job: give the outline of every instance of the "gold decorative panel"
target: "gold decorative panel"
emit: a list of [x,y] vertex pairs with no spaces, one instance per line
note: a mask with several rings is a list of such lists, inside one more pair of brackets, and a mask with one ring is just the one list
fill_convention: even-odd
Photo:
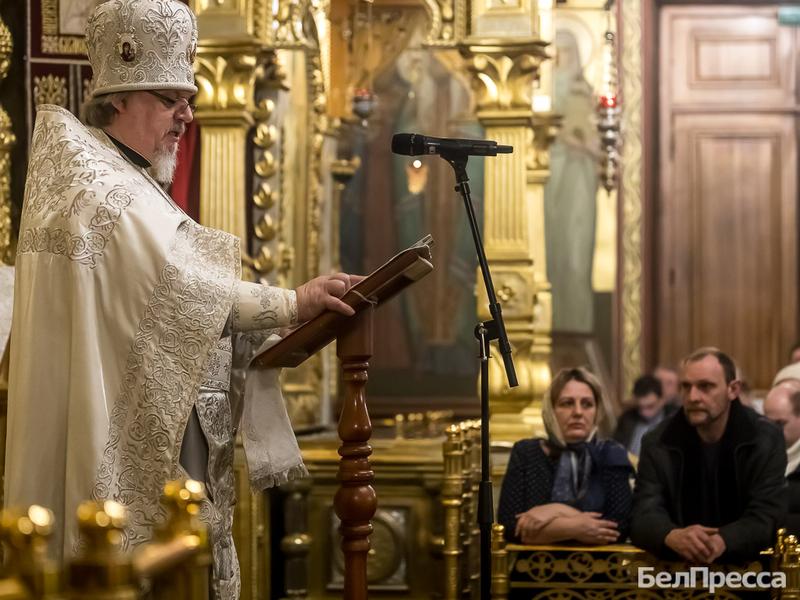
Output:
[[86,51],[84,36],[84,27],[90,13],[95,4],[95,0],[41,0],[41,51],[46,54],[65,55],[83,55]]
[[466,0],[423,0],[430,19],[430,26],[425,44],[429,46],[444,47],[454,47],[467,36],[466,26],[467,4]]
[[472,5],[470,39],[488,38],[540,38],[537,0],[473,0]]
[[642,67],[642,4],[640,0],[624,0],[622,7],[623,37],[622,52],[622,88],[625,105],[622,127],[624,138],[622,154],[622,222],[620,228],[622,237],[621,270],[621,352],[621,390],[629,390],[642,369],[642,172]]
[[[658,600],[664,598],[675,600],[699,600],[712,597],[708,589],[702,587],[703,576],[696,575],[696,586],[681,585],[664,589],[655,585],[649,588],[638,586],[639,568],[649,568],[648,574],[667,573],[689,573],[694,564],[662,561],[627,543],[596,547],[566,546],[532,546],[508,545],[506,549],[510,560],[509,587],[512,596],[524,593],[526,598],[538,600]],[[769,558],[765,556],[763,562],[755,561],[745,565],[714,565],[713,573],[738,573],[772,571],[768,564]],[[750,597],[751,590],[743,587],[728,587],[723,583],[715,589],[713,597],[728,600]]]
[[195,0],[193,7],[198,20],[198,26],[200,37],[205,40],[217,38],[228,38],[235,35],[254,36],[254,23],[252,6],[253,0]]
[[[11,206],[11,150],[17,141],[12,130],[11,120],[4,108],[0,105],[0,260],[7,264],[13,264],[14,251],[12,241]],[[13,51],[13,42],[10,31],[0,18],[0,83],[6,77],[10,64],[9,62]],[[4,407],[0,405],[0,416],[4,417],[5,413]],[[2,472],[2,467],[0,467],[0,475]],[[0,501],[2,498],[2,493],[0,493]],[[4,442],[4,438],[0,441]]]
[[67,78],[51,75],[33,78],[34,94],[34,102],[36,106],[43,104],[53,104],[64,107],[67,107]]
[[0,18],[0,81],[7,75],[13,50],[13,41],[10,30]]
[[539,64],[546,58],[545,43],[532,41],[525,43],[471,44],[462,48],[462,52],[467,58],[466,68],[471,73],[478,111],[484,113],[488,110],[502,111],[496,115],[502,117],[502,112],[514,108],[530,113],[533,101],[533,84],[538,73]]
[[197,17],[208,14],[216,16],[223,15],[229,15],[243,17],[247,17],[249,13],[248,9],[250,4],[249,0],[198,0],[195,5],[195,12]]
[[308,0],[277,0],[277,10],[274,21],[275,29],[273,42],[276,48],[308,48],[311,43],[304,30],[303,17],[309,6]]
[[276,114],[275,107],[280,95],[285,89],[285,71],[276,54],[271,54],[256,85],[257,109],[254,113],[256,123],[252,138],[252,153],[254,169],[252,176],[252,186],[255,191],[249,211],[255,237],[249,236],[249,249],[255,257],[252,266],[260,278],[274,284],[285,286],[285,277],[277,269],[285,232],[281,222],[281,204],[285,199],[279,192],[281,186],[283,151],[281,140],[283,130],[279,128],[280,120]]
[[321,235],[322,225],[321,221],[323,193],[322,153],[325,133],[327,129],[327,119],[326,112],[327,104],[321,60],[319,56],[311,52],[307,58],[308,90],[309,95],[308,100],[311,108],[310,121],[311,127],[309,138],[310,143],[309,150],[307,212],[308,225],[306,242],[307,252],[306,273],[308,277],[315,276],[319,270],[321,247]]

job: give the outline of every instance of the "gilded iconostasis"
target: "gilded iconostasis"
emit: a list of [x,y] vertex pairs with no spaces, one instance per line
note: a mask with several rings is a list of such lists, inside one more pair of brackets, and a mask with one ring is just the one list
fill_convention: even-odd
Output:
[[[499,354],[493,351],[488,367],[495,484],[502,479],[510,446],[521,438],[544,434],[541,400],[557,369],[585,365],[602,381],[618,414],[636,378],[661,363],[671,367],[694,346],[734,346],[744,366],[757,365],[756,387],[767,387],[783,347],[797,330],[796,207],[796,98],[794,70],[800,35],[776,23],[776,7],[759,7],[757,17],[742,19],[742,6],[707,12],[687,3],[652,0],[186,0],[197,16],[199,35],[195,68],[198,110],[182,141],[171,196],[195,220],[241,237],[243,278],[291,288],[331,270],[369,274],[393,255],[432,234],[434,272],[376,312],[366,393],[375,431],[369,440],[380,502],[373,520],[375,551],[369,554],[371,595],[426,597],[442,586],[439,565],[459,551],[459,518],[446,541],[445,506],[469,506],[467,482],[477,482],[479,425],[465,420],[479,415],[477,323],[491,318],[472,238],[451,166],[439,157],[392,154],[392,136],[402,132],[442,138],[490,139],[514,147],[514,153],[469,159],[467,169],[474,207],[510,340],[520,385],[510,390]],[[284,373],[281,382],[289,414],[312,477],[268,494],[250,494],[241,451],[236,466],[239,502],[234,533],[242,564],[244,600],[291,594],[321,598],[340,595],[342,570],[332,499],[339,487],[336,425],[345,394],[334,344]],[[86,17],[98,0],[0,0],[0,255],[12,265],[30,141],[37,105],[56,104],[78,114],[93,85],[82,34]],[[732,218],[743,237],[705,235]],[[740,144],[727,164],[711,148]],[[736,41],[747,35],[760,53],[747,54]],[[760,137],[759,163],[746,150],[753,137]],[[737,71],[741,60],[753,71],[746,82]],[[467,490],[447,485],[450,474]],[[263,578],[263,565],[270,563],[272,579]],[[669,64],[673,51],[686,59]],[[784,148],[774,158],[775,138]]]
[[[531,19],[515,18],[509,30],[501,9],[486,3],[465,22],[459,3],[333,2],[301,4],[196,3],[201,41],[197,63],[199,113],[183,144],[173,196],[195,219],[233,231],[246,238],[245,275],[290,287],[325,269],[368,273],[392,255],[430,232],[435,240],[436,271],[425,283],[390,304],[377,320],[376,337],[387,341],[373,357],[370,387],[377,415],[441,408],[467,415],[476,413],[477,346],[472,332],[484,304],[474,247],[450,166],[436,157],[405,157],[388,152],[394,132],[413,132],[436,137],[478,138],[502,135],[516,145],[513,158],[471,158],[468,168],[473,198],[523,374],[521,390],[508,394],[496,365],[492,377],[505,412],[513,414],[533,405],[548,383],[550,370],[568,363],[589,364],[613,390],[623,387],[632,360],[621,350],[637,342],[624,339],[617,251],[623,231],[618,225],[617,189],[622,178],[603,176],[609,158],[598,111],[598,100],[611,84],[616,90],[620,58],[606,33],[616,34],[620,5],[598,1],[578,0],[569,2],[521,4],[518,10],[536,13]],[[9,74],[0,94],[14,133],[10,204],[13,231],[21,203],[27,141],[38,103],[55,103],[78,113],[92,86],[81,34],[84,21],[96,0],[29,0],[25,8],[7,1],[0,6],[15,43]],[[335,421],[337,389],[334,354],[329,352],[285,380],[295,420],[304,427]],[[467,44],[466,30],[537,40],[528,48],[513,48],[505,58]],[[509,128],[507,116],[527,105],[528,116]],[[229,48],[204,47],[203,38],[223,40],[229,35]],[[232,155],[219,154],[222,144],[243,146]],[[269,26],[258,11],[275,12]],[[211,181],[230,181],[230,187],[210,185]]]
[[[382,400],[444,402],[463,408],[474,395],[477,372],[476,345],[472,332],[476,318],[477,261],[461,201],[454,193],[451,167],[439,158],[391,156],[385,152],[395,132],[415,132],[438,137],[481,138],[486,134],[475,114],[475,98],[457,55],[424,47],[427,21],[423,10],[374,10],[373,21],[401,28],[407,45],[378,74],[367,69],[358,86],[372,81],[370,113],[352,128],[353,152],[362,164],[342,197],[340,238],[342,266],[347,271],[368,272],[382,262],[382,258],[417,240],[423,233],[433,233],[438,267],[434,275],[379,316],[379,331],[395,342],[374,358],[370,390]],[[550,95],[540,90],[535,99],[542,109],[561,115],[560,127],[549,150],[549,179],[544,188],[544,221],[546,273],[552,293],[553,368],[574,361],[589,363],[612,385],[614,366],[614,303],[616,299],[617,208],[615,187],[606,190],[601,172],[604,159],[597,114],[598,97],[609,77],[606,31],[615,31],[615,15],[598,2],[560,5],[553,14],[554,35],[548,80],[540,88],[551,87]],[[469,163],[470,183],[477,212],[483,217],[483,159],[475,157]],[[372,25],[376,43],[383,46],[379,25]]]

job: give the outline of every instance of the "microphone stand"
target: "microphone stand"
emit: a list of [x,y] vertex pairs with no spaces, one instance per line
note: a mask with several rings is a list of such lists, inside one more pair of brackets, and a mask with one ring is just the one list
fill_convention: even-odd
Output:
[[498,303],[472,201],[466,168],[468,157],[467,152],[451,151],[440,151],[440,156],[450,163],[455,172],[456,182],[455,190],[463,198],[489,302],[489,309],[492,319],[484,322],[479,322],[475,329],[475,336],[479,343],[481,406],[481,478],[478,497],[478,518],[480,533],[480,596],[482,600],[489,600],[491,596],[491,530],[494,520],[489,448],[489,384],[488,361],[490,357],[490,344],[492,340],[497,340],[503,360],[509,387],[516,387],[518,382],[511,354],[512,352],[505,327],[500,304]]

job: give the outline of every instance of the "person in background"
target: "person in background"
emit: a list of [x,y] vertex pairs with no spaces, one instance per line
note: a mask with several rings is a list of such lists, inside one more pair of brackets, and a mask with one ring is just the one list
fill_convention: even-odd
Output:
[[614,543],[627,537],[632,494],[629,481],[634,472],[623,446],[612,440],[600,440],[596,432],[609,415],[606,397],[598,380],[584,368],[563,369],[554,379],[543,403],[543,418],[548,439],[535,438],[518,441],[513,447],[500,495],[498,521],[503,524],[509,540],[530,544],[559,542],[569,540],[595,545]]
[[800,363],[800,341],[797,341],[792,347],[789,354],[789,362],[792,364],[796,363]]
[[661,382],[654,375],[645,375],[640,377],[634,382],[633,391],[634,406],[623,413],[619,419],[613,438],[626,447],[631,454],[638,456],[640,452],[642,436],[654,428],[665,418],[671,415],[676,409],[671,405],[666,405],[662,390]]
[[661,365],[654,369],[653,374],[661,383],[663,396],[667,405],[674,407],[676,409],[681,407],[681,400],[679,392],[679,374],[675,369]]
[[785,474],[787,482],[788,496],[788,510],[784,524],[790,533],[796,535],[800,534],[800,363],[795,363],[781,370],[775,378],[772,387],[764,401],[764,415],[779,427],[783,433],[786,447],[787,463]]
[[786,493],[784,476],[786,461],[783,438],[775,425],[740,403],[736,364],[728,355],[715,348],[700,348],[684,360],[681,378],[683,408],[644,437],[637,476],[631,526],[631,539],[634,544],[666,560],[680,559],[703,564],[752,560],[773,542],[776,530],[786,511]]

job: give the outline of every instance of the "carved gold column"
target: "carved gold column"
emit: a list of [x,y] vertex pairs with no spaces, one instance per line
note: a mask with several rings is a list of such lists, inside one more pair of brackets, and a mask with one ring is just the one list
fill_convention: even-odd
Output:
[[246,183],[249,177],[247,170],[247,135],[254,122],[254,87],[261,50],[254,46],[233,47],[222,45],[204,45],[199,46],[196,64],[196,78],[199,89],[197,99],[201,141],[200,194],[200,220],[202,224],[227,231],[240,237],[243,241],[247,239],[246,222]]
[[[16,140],[11,128],[11,121],[9,116],[2,106],[0,106],[0,260],[7,264],[14,264],[14,250],[12,236],[10,184],[11,174],[11,150],[15,144]],[[13,49],[13,41],[9,29],[0,18],[0,81],[4,80],[7,74]]]
[[[514,154],[485,159],[484,216],[484,239],[488,258],[514,352],[514,359],[520,386],[509,391],[501,358],[495,350],[490,363],[491,429],[493,440],[513,440],[532,435],[532,430],[541,428],[541,419],[535,408],[550,379],[549,361],[551,342],[551,327],[549,289],[544,270],[543,224],[544,220],[543,177],[529,181],[529,172],[536,161],[534,143],[535,118],[532,95],[540,63],[547,58],[544,43],[529,37],[523,41],[489,40],[461,45],[460,49],[472,76],[478,118],[485,129],[485,138],[514,146]],[[485,290],[479,294],[479,319],[489,319]],[[535,401],[531,415],[520,414]]]
[[203,0],[191,0],[191,6],[197,16],[199,35],[195,72],[199,90],[197,98],[201,145],[200,190],[200,219],[202,224],[225,230],[239,236],[244,242],[247,238],[246,197],[247,183],[251,176],[247,171],[247,136],[254,123],[256,82],[269,58],[269,45],[272,35],[272,18],[271,5],[264,0],[217,0],[210,2]]

